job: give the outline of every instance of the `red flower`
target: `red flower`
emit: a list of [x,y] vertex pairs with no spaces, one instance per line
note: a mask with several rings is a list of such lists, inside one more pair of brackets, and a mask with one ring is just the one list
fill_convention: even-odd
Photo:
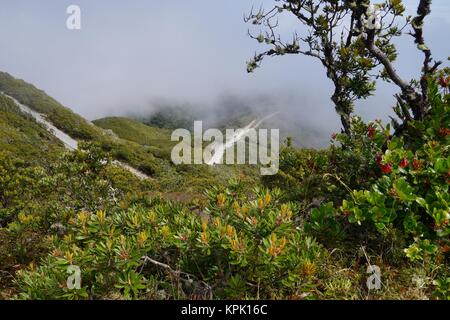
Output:
[[448,137],[446,136],[450,135],[450,129],[446,128],[440,128],[439,131],[439,135],[441,135],[443,137]]
[[334,132],[331,136],[332,139],[335,140],[336,140],[337,136],[336,132],[335,134]]
[[444,76],[441,76],[439,80],[439,84],[444,88],[447,88],[449,85],[449,78],[445,78]]
[[405,168],[408,167],[409,164],[408,159],[404,158],[400,161],[399,165],[401,168]]
[[374,138],[376,133],[376,130],[371,124],[368,128],[367,132],[368,136],[372,139]]
[[422,167],[422,161],[418,160],[419,159],[414,159],[412,163],[412,165],[414,169],[415,170],[417,171],[421,169]]
[[380,165],[382,160],[382,156],[381,155],[377,155],[376,158],[376,162],[379,166]]
[[381,164],[380,167],[383,173],[388,174],[390,174],[392,171],[392,165],[390,164]]

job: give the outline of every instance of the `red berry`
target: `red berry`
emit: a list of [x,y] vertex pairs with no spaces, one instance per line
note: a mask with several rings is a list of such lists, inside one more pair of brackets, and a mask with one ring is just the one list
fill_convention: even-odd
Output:
[[378,165],[380,165],[382,160],[382,156],[381,155],[377,155],[376,157],[376,161]]
[[439,131],[439,135],[443,137],[448,137],[446,136],[450,135],[450,129],[446,128],[440,128]]
[[419,159],[414,159],[412,163],[412,165],[414,169],[415,170],[417,171],[421,169],[422,167],[422,161],[418,160]]
[[399,165],[401,168],[405,168],[408,167],[409,164],[408,159],[404,158],[400,161]]
[[439,80],[439,84],[444,88],[447,88],[449,84],[449,78],[445,78],[444,76],[441,76]]
[[383,164],[380,166],[383,173],[388,174],[392,172],[392,165],[390,164]]
[[372,139],[374,138],[376,133],[376,129],[372,126],[369,126],[367,132],[368,136]]

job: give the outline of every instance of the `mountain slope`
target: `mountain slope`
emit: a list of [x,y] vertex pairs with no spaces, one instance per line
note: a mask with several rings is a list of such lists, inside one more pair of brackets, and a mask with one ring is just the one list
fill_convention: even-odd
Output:
[[97,126],[107,130],[111,130],[116,136],[122,139],[134,142],[146,147],[156,156],[169,159],[171,150],[171,149],[176,143],[171,141],[171,134],[170,130],[155,127],[147,125],[132,119],[121,117],[109,117],[92,121]]
[[48,96],[45,92],[22,80],[16,79],[7,73],[0,72],[0,91],[12,97],[24,105],[37,112],[54,126],[74,139],[82,141],[87,141],[99,143],[103,149],[111,154],[115,159],[127,162],[133,167],[142,171],[146,174],[154,174],[158,165],[158,162],[155,157],[139,144],[124,140],[110,137],[104,130],[96,126],[62,105],[54,99]]
[[[40,117],[79,142],[83,141],[96,143],[115,160],[123,164],[122,167],[136,175],[137,170],[152,178],[151,189],[160,191],[164,193],[173,192],[202,192],[206,186],[225,183],[228,179],[243,175],[257,179],[255,175],[257,168],[249,166],[222,166],[210,167],[206,165],[190,165],[176,166],[171,162],[170,155],[172,147],[175,143],[170,140],[170,130],[145,125],[139,122],[125,118],[109,118],[101,119],[91,123],[62,105],[42,91],[22,80],[18,80],[6,73],[0,72],[0,91],[9,96],[38,113]],[[0,139],[6,145],[10,139],[20,127],[20,117],[28,118],[31,126],[40,132],[32,137],[41,135],[51,142],[42,142],[38,139],[31,142],[15,140],[14,146],[7,146],[14,154],[26,157],[32,155],[36,162],[46,159],[56,159],[64,148],[61,142],[56,139],[41,125],[36,123],[30,116],[20,112],[10,98],[9,101],[0,113],[6,123],[10,123],[0,134]],[[9,116],[16,118],[16,122],[7,120]],[[11,108],[16,111],[14,115],[8,114]],[[34,143],[32,147],[27,146]]]
[[91,139],[101,136],[101,131],[90,124],[83,118],[62,105],[54,99],[49,96],[43,91],[38,89],[32,85],[22,80],[16,79],[7,73],[0,72],[0,91],[15,98],[21,103],[28,106],[35,111],[46,115],[49,120],[58,128],[65,132],[75,139],[80,139],[84,140]]
[[30,164],[44,164],[50,160],[53,160],[64,151],[64,145],[57,139],[44,127],[35,121],[34,118],[22,112],[16,105],[13,100],[3,95],[0,95],[0,150],[9,152],[20,158]]

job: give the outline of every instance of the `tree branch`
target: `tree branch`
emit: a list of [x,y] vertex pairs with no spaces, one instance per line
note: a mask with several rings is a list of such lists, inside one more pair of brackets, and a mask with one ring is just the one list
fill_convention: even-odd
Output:
[[[162,268],[169,272],[170,274],[179,280],[183,281],[185,284],[192,285],[193,281],[192,278],[196,278],[192,275],[178,270],[174,270],[173,268],[166,264],[155,260],[147,256],[144,256],[140,258],[143,260],[144,264],[148,262],[152,263],[154,265]],[[212,300],[213,298],[213,293],[212,288],[210,285],[203,281],[199,281],[206,289],[209,299]],[[180,277],[184,274],[185,278]]]

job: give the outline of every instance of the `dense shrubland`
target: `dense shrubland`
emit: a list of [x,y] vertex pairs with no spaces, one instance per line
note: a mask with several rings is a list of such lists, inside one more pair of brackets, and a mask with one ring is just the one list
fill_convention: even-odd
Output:
[[[35,88],[0,72],[0,89],[43,114],[59,128],[81,141],[79,150],[68,152],[43,128],[18,110],[10,99],[0,96],[0,228],[0,298],[33,299],[407,299],[450,299],[450,192],[450,121],[449,68],[439,69],[441,62],[434,62],[422,34],[423,21],[430,12],[430,0],[421,0],[415,17],[407,19],[413,38],[424,58],[420,80],[402,80],[391,65],[397,57],[392,38],[401,35],[398,20],[406,10],[400,1],[387,1],[379,7],[392,22],[378,30],[368,29],[362,24],[369,1],[278,1],[273,10],[253,12],[246,18],[255,25],[264,25],[269,31],[253,37],[272,48],[255,56],[248,64],[249,72],[259,67],[264,57],[303,54],[319,58],[336,88],[332,98],[345,129],[331,137],[331,146],[324,150],[296,149],[289,138],[280,153],[280,169],[277,175],[259,179],[254,168],[247,166],[174,166],[168,159],[170,146],[167,131],[122,118],[101,119],[92,125]],[[368,123],[353,115],[353,101],[370,96],[375,88],[371,71],[379,71],[378,76],[400,87],[392,126],[378,120]],[[276,36],[274,18],[285,13],[293,15],[314,35],[304,39],[295,36],[292,42],[284,42]],[[152,124],[166,128],[187,126],[191,120],[176,108],[167,113],[159,112],[151,120]],[[368,265],[380,266],[382,282],[381,290],[368,291],[366,284]],[[113,158],[128,163],[149,175],[151,179],[141,180],[114,163]],[[80,268],[81,287],[68,288],[68,270],[75,266]],[[352,23],[339,44],[333,37],[336,25],[347,20]]]
[[[4,298],[39,299],[207,299],[286,298],[290,299],[367,298],[448,298],[449,204],[449,98],[438,86],[438,81],[430,80],[429,88],[434,110],[424,121],[412,123],[407,133],[398,138],[379,121],[366,124],[356,117],[352,121],[352,135],[341,134],[333,135],[331,148],[322,151],[296,150],[288,143],[282,152],[279,174],[256,184],[243,175],[222,186],[209,177],[211,188],[182,202],[166,200],[163,193],[154,192],[152,181],[140,181],[121,168],[111,165],[108,154],[98,145],[84,144],[81,151],[62,153],[58,160],[48,166],[22,166],[23,161],[4,151],[0,157],[2,201],[1,214],[3,221],[0,231],[0,262],[2,294]],[[368,292],[365,284],[368,261],[381,267],[383,286],[381,290]],[[80,290],[66,288],[69,265],[80,266],[82,281]]]
[[[441,291],[440,296],[445,297],[444,288],[448,289],[450,238],[450,198],[449,194],[450,176],[450,110],[447,75],[444,71],[436,77],[428,80],[428,94],[432,104],[430,113],[421,121],[412,121],[402,135],[393,135],[389,125],[384,126],[379,120],[365,125],[357,118],[352,118],[352,135],[338,134],[332,136],[333,146],[326,151],[304,150],[298,151],[288,145],[282,152],[279,175],[266,179],[265,185],[275,185],[288,191],[287,198],[301,201],[305,212],[311,211],[305,228],[314,234],[325,244],[349,246],[348,240],[371,247],[393,263],[399,263],[404,255],[412,263],[421,263],[434,266],[443,277],[434,279]],[[322,203],[311,210],[310,203]]]

